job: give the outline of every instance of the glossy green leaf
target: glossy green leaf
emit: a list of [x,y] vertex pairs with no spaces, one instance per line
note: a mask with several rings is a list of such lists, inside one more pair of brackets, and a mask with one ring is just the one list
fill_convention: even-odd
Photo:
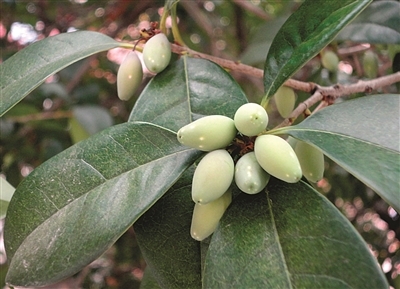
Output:
[[203,288],[272,288],[322,288],[341,289],[388,288],[385,277],[364,241],[351,224],[328,200],[305,183],[288,184],[275,179],[267,186],[267,192],[251,196],[243,194],[234,200],[222,219],[219,227],[212,237],[205,264]]
[[339,32],[344,27],[358,15],[372,0],[352,0],[330,1],[328,5],[325,1],[317,0],[306,0],[288,19],[283,25],[273,41],[269,50],[266,60],[264,70],[264,86],[266,94],[265,98],[262,103],[266,102],[268,97],[272,96],[280,86],[309,60],[313,57],[332,41]]
[[297,125],[285,128],[281,131],[318,147],[330,158],[374,190],[393,207],[400,212],[400,124],[400,95],[372,95],[333,105],[316,113]]
[[131,122],[115,126],[75,145],[49,160],[35,170],[19,185],[9,206],[5,224],[5,241],[7,256],[11,260],[7,278],[9,284],[17,286],[39,286],[51,283],[73,274],[98,257],[109,247],[146,211],[165,193],[180,176],[199,156],[199,152],[182,146],[178,142],[173,132],[152,124]]
[[162,288],[174,288],[190,289],[201,288],[201,266],[200,243],[191,238],[190,233],[191,220],[194,204],[191,197],[191,184],[194,170],[193,166],[192,169],[188,169],[171,189],[134,224],[134,228],[139,246],[148,266],[150,267],[153,275]]
[[130,115],[130,121],[144,121],[160,125],[177,132],[181,127],[202,116],[216,114],[225,115],[232,118],[238,107],[247,102],[245,94],[237,83],[230,75],[219,66],[207,60],[186,57],[182,57],[181,59],[172,64],[165,70],[154,77],[144,90],[137,101]]
[[400,44],[400,3],[397,1],[375,1],[369,6],[350,24],[341,31],[337,37],[337,40],[350,40],[356,42],[378,43],[391,44]]
[[0,116],[1,116],[20,101],[34,89],[40,85],[46,78],[75,62],[96,53],[118,47],[120,43],[105,35],[97,32],[83,31],[59,34],[31,44],[8,59],[0,65],[0,93],[2,101],[0,103]]

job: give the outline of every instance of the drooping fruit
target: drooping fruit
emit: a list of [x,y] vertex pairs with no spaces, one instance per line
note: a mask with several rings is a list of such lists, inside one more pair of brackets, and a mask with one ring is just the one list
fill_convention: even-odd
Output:
[[372,51],[366,51],[364,55],[363,56],[362,62],[365,76],[371,79],[377,77],[379,65],[379,61],[377,55]]
[[142,81],[143,75],[142,65],[140,60],[135,51],[130,51],[126,56],[122,62],[118,70],[117,75],[117,91],[118,97],[122,100],[129,100],[134,94],[140,85]]
[[291,113],[295,107],[296,97],[294,90],[292,88],[285,86],[281,86],[277,91],[274,96],[275,103],[278,111],[283,118],[287,118]]
[[231,184],[234,176],[234,163],[232,157],[226,150],[220,149],[207,153],[199,163],[194,173],[192,183],[192,200],[196,203],[206,204],[220,197],[227,191]]
[[159,33],[154,36],[147,41],[143,50],[143,59],[146,66],[148,70],[154,73],[158,73],[164,70],[168,65],[170,61],[171,57],[171,47],[170,43],[164,33]]
[[328,70],[332,72],[333,72],[337,71],[339,62],[339,59],[337,55],[332,51],[329,50],[324,52],[323,53],[321,57],[321,62],[323,66],[324,67]]
[[317,148],[307,143],[298,140],[295,147],[295,152],[299,160],[303,175],[305,176],[305,178],[311,182],[317,182],[323,178],[324,168],[324,156],[322,152]]
[[215,200],[206,204],[200,204],[196,203],[194,207],[192,218],[191,227],[190,231],[192,238],[198,241],[202,241],[213,233],[217,227],[220,220],[226,210],[230,204],[232,199],[232,195],[230,191],[226,191],[222,196]]
[[254,194],[258,193],[264,189],[267,184],[269,180],[270,176],[259,164],[255,156],[255,152],[249,152],[241,157],[236,164],[235,169],[235,182],[239,189],[244,192],[248,194]]
[[234,119],[235,125],[238,131],[244,135],[249,136],[254,136],[260,133],[266,129],[269,120],[268,115],[264,108],[260,105],[255,103],[247,103],[238,108],[235,114]]
[[209,115],[201,118],[181,128],[177,133],[177,140],[184,145],[204,151],[209,151],[224,148],[230,144],[235,137],[237,133],[234,122],[231,118],[220,115]]
[[278,136],[272,135],[263,135],[256,138],[254,149],[256,158],[261,167],[271,175],[288,183],[294,183],[299,181],[302,175],[302,171],[297,157],[293,149],[288,142]]

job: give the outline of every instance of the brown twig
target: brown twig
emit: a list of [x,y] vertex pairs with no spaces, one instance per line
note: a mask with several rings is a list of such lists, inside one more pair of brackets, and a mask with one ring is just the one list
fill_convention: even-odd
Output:
[[11,116],[7,118],[8,120],[19,123],[25,123],[33,121],[38,121],[43,120],[54,119],[71,118],[73,115],[72,111],[62,111],[59,110],[55,111],[47,111],[39,113],[31,114],[20,116]]
[[304,112],[308,108],[320,101],[322,101],[320,106],[317,106],[318,110],[328,105],[333,103],[337,98],[357,93],[370,93],[376,90],[390,85],[400,81],[400,72],[399,72],[389,75],[366,81],[361,80],[356,83],[348,85],[335,85],[327,87],[316,85],[316,90],[314,94],[309,98],[305,101],[299,104],[289,117],[285,119],[282,123],[275,127],[276,128],[284,127],[292,124],[294,120]]
[[267,21],[272,19],[272,17],[268,14],[261,8],[253,4],[249,1],[237,0],[233,0],[234,3],[240,7],[246,10],[260,18]]

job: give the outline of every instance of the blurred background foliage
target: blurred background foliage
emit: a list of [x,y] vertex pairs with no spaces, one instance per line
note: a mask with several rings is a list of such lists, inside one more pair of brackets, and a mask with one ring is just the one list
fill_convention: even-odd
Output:
[[[15,187],[35,168],[48,159],[77,142],[107,127],[126,121],[137,97],[125,102],[119,101],[116,91],[116,74],[119,64],[126,52],[122,49],[115,49],[105,53],[97,54],[68,67],[50,78],[21,102],[0,119],[0,175]],[[141,28],[148,28],[151,21],[159,21],[164,2],[155,0],[137,1],[111,0],[27,1],[2,0],[0,4],[0,63],[32,42],[57,34],[78,30],[99,31],[119,40],[133,42],[138,39]],[[194,0],[180,2],[178,6],[179,28],[185,43],[191,48],[205,53],[262,68],[269,47],[275,34],[290,14],[300,5],[302,1],[267,0]],[[317,189],[336,205],[352,223],[369,245],[372,254],[376,257],[393,288],[400,288],[400,215],[370,189],[327,158],[325,178],[316,185]],[[344,31],[327,47],[339,56],[339,69],[333,73],[322,66],[319,54],[293,76],[301,81],[311,81],[324,85],[352,83],[372,76],[363,70],[362,59],[367,51],[376,54],[379,65],[373,77],[385,75],[399,70],[400,31],[387,37],[385,43],[353,27],[352,30]],[[131,227],[110,250],[79,273],[51,288],[139,288],[145,264],[135,239],[135,233]],[[399,1],[375,1],[373,5],[381,5],[379,11],[385,22],[383,26],[380,19],[375,19],[372,10],[360,16],[359,22],[366,20],[373,24],[371,29],[380,29],[398,25],[400,16],[394,17],[392,5]],[[258,101],[263,95],[262,79],[232,72],[233,76],[242,87],[250,101]],[[3,287],[7,263],[1,236],[0,255],[0,286]],[[282,121],[272,101],[269,112],[272,126]],[[396,86],[379,91],[385,93],[398,93]],[[310,96],[299,91],[297,103]],[[147,72],[142,88],[152,76]]]

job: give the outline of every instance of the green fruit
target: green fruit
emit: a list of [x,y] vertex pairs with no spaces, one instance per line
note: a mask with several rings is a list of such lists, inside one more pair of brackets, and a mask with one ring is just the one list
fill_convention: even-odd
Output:
[[285,118],[289,117],[295,106],[296,98],[295,92],[292,88],[284,86],[281,86],[277,91],[274,96],[276,106],[278,111],[283,118]]
[[236,164],[235,169],[235,182],[239,189],[245,193],[250,194],[254,194],[258,193],[265,188],[268,182],[270,177],[268,173],[264,171],[257,161],[256,157],[254,152],[249,152],[241,157]]
[[366,51],[363,57],[362,62],[365,76],[371,79],[377,77],[378,70],[379,66],[379,63],[377,55],[372,51]]
[[194,173],[192,183],[192,200],[196,203],[206,204],[222,196],[227,191],[231,184],[234,176],[234,163],[232,158],[226,150],[217,150],[207,153],[203,159],[199,163]]
[[142,81],[143,75],[142,65],[140,60],[137,55],[135,51],[130,51],[124,59],[121,64],[118,70],[117,75],[117,91],[118,97],[122,100],[129,100],[134,94],[140,85]]
[[154,73],[158,73],[164,70],[168,65],[170,61],[171,57],[171,47],[170,43],[165,35],[166,34],[159,33],[154,36],[147,41],[143,50],[143,60],[148,70]]
[[302,171],[297,157],[293,149],[288,142],[278,136],[272,135],[263,135],[256,138],[254,148],[255,156],[261,167],[271,175],[288,183],[294,183],[299,181],[302,175]]
[[268,115],[264,108],[260,105],[255,103],[247,103],[238,108],[235,114],[234,119],[235,125],[238,131],[242,134],[248,136],[254,136],[260,133],[266,129],[268,122]]
[[330,71],[333,72],[337,71],[339,62],[339,59],[337,55],[332,51],[328,51],[330,50],[326,51],[322,54],[321,60],[323,67],[324,67]]
[[220,115],[210,115],[199,119],[181,128],[177,133],[177,140],[184,145],[204,151],[209,151],[224,148],[232,142],[237,133],[233,119]]
[[195,204],[193,212],[190,232],[193,239],[201,241],[211,235],[215,230],[221,218],[226,210],[230,204],[232,199],[232,195],[230,191],[226,191],[222,196],[215,200],[209,203],[205,204]]
[[302,141],[297,141],[295,148],[296,154],[300,163],[303,174],[309,182],[317,182],[323,178],[324,168],[324,156],[322,152],[317,148],[310,145]]

